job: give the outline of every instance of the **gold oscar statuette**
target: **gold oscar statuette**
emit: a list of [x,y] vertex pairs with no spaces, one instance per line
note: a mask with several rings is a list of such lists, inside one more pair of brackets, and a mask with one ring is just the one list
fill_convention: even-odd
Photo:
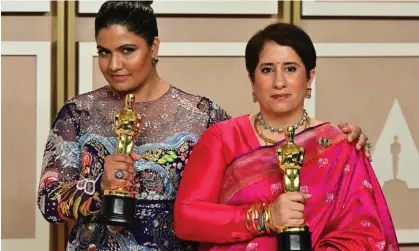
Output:
[[135,98],[133,94],[128,94],[125,99],[125,107],[122,111],[118,112],[115,116],[115,131],[118,136],[118,141],[116,151],[118,154],[125,155],[129,156],[133,151],[134,145],[134,140],[133,142],[134,137],[138,135],[140,128],[141,118],[140,114],[136,113],[133,109]]
[[[98,216],[98,221],[107,225],[122,226],[127,226],[136,224],[138,221],[135,219],[136,193],[130,190],[130,186],[120,187],[114,190],[105,190],[103,198],[102,211]],[[115,115],[114,119],[115,127],[115,131],[118,136],[118,139],[116,147],[116,153],[122,155],[128,156],[133,152],[134,146],[134,138],[139,134],[141,122],[141,117],[133,108],[135,100],[135,97],[132,93],[125,96],[125,107]]]
[[[293,126],[285,128],[284,133],[286,142],[277,149],[277,157],[279,162],[279,166],[284,175],[283,176],[283,182],[284,192],[300,192],[300,170],[303,166],[304,160],[305,149],[294,142],[295,130]],[[308,226],[300,225],[294,226],[280,226],[279,231],[277,236],[278,250],[285,251],[289,251],[293,250],[300,251],[311,251],[311,235]]]

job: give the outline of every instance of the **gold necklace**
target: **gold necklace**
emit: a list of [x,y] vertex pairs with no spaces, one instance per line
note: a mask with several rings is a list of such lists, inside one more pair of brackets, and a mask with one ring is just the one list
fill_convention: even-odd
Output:
[[[269,138],[265,136],[258,126],[258,124],[260,125],[258,120],[259,120],[257,116],[254,121],[254,127],[257,134],[266,144],[275,144],[279,142],[279,141],[274,140]],[[310,127],[310,118],[307,118],[305,122],[306,122],[305,130],[306,129]]]

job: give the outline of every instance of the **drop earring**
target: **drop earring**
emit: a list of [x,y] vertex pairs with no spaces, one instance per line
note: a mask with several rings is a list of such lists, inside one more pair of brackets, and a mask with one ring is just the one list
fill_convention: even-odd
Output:
[[257,96],[256,98],[255,92],[252,92],[253,103],[257,103],[258,99],[257,101]]
[[307,88],[306,93],[306,98],[309,99],[311,98],[312,90],[312,88]]

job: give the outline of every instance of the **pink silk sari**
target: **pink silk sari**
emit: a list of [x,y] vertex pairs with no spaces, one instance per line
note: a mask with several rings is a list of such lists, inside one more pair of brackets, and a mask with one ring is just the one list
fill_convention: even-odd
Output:
[[[305,148],[304,166],[301,170],[301,192],[312,194],[312,198],[306,201],[304,214],[306,223],[310,228],[314,250],[319,251],[334,250],[361,251],[378,250],[395,251],[399,249],[392,220],[384,196],[370,163],[361,151],[357,151],[354,145],[347,142],[345,135],[336,127],[328,123],[324,123],[296,135],[295,142]],[[282,181],[282,173],[279,168],[275,149],[284,142],[280,142],[273,146],[259,147],[238,156],[231,161],[226,170],[219,195],[219,204],[237,206],[263,202],[272,202],[283,192]],[[225,244],[208,244],[202,243],[200,250],[226,250],[230,251],[243,250],[277,250],[275,236],[263,235],[248,241]],[[330,139],[332,144],[325,144],[326,139]]]

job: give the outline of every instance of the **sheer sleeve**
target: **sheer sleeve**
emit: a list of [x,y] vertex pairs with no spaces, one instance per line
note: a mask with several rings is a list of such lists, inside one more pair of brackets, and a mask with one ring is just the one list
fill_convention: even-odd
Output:
[[209,120],[208,118],[207,128],[208,128],[217,123],[222,121],[231,119],[231,116],[223,109],[214,102],[207,98],[202,98],[198,104],[197,106],[201,111],[205,111],[208,112]]
[[252,239],[255,234],[247,231],[245,221],[247,212],[251,205],[234,206],[221,204],[218,203],[218,198],[227,164],[223,156],[222,143],[222,135],[218,128],[217,124],[203,133],[188,161],[184,173],[176,198],[174,213],[174,227],[177,236],[182,239],[200,242],[221,243],[235,242]]
[[52,223],[60,223],[71,220],[76,220],[80,217],[92,214],[99,209],[100,205],[99,192],[100,194],[100,175],[94,180],[87,179],[82,175],[80,165],[81,160],[80,156],[81,152],[78,140],[80,120],[83,119],[83,113],[76,110],[76,105],[71,102],[67,102],[59,112],[54,122],[46,143],[43,159],[43,168],[39,185],[37,202],[39,208],[46,220]]
[[342,153],[347,162],[343,164],[345,168],[343,177],[336,193],[337,207],[328,222],[324,232],[318,242],[315,248],[316,251],[342,251],[365,250],[389,250],[394,251],[399,250],[397,239],[391,217],[383,194],[379,183],[369,162],[366,157],[352,146],[348,146]]

